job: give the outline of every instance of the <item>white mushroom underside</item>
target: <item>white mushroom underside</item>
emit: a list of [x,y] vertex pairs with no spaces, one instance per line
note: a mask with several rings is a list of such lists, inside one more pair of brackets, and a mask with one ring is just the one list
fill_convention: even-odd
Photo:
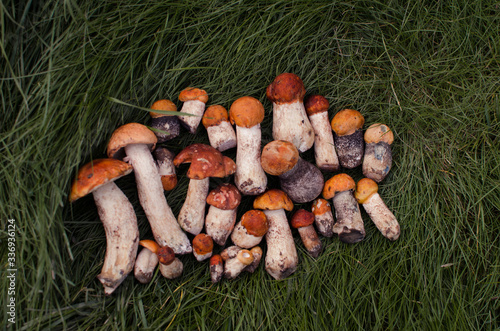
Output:
[[273,103],[273,140],[284,140],[293,143],[300,152],[304,152],[312,147],[314,142],[314,130],[309,120],[303,103],[299,101],[288,103],[281,104]]
[[267,183],[267,177],[261,165],[261,132],[260,123],[250,128],[236,126],[237,141],[236,171],[234,180],[236,185],[240,192],[246,195],[257,195],[262,193],[265,191]]
[[233,148],[237,146],[236,134],[230,122],[226,121],[222,121],[220,124],[213,126],[207,127],[207,132],[211,146],[217,149],[222,152],[228,149]]
[[396,218],[383,201],[378,193],[374,193],[363,205],[365,210],[370,217],[373,222],[381,233],[387,238],[393,241],[398,239],[400,234],[400,226]]
[[138,255],[135,263],[134,272],[134,276],[139,282],[144,284],[150,282],[152,278],[154,271],[158,264],[158,256],[147,248],[143,248]]
[[189,129],[190,133],[195,133],[198,127],[204,113],[205,109],[205,103],[198,100],[189,100],[184,102],[180,112],[191,114],[197,116],[178,116],[179,120],[183,122]]
[[210,206],[205,220],[206,234],[212,238],[214,242],[221,246],[224,246],[235,225],[237,209],[233,209],[225,210],[212,206]]
[[333,135],[328,116],[328,111],[318,113],[314,114],[309,117],[310,121],[315,133],[314,148],[316,164],[321,170],[333,171],[339,169],[339,160],[335,148]]
[[209,191],[209,177],[199,180],[191,179],[189,183],[186,198],[178,216],[178,220],[179,224],[185,231],[195,235],[199,234],[203,228],[205,216],[206,199]]
[[259,237],[249,234],[246,229],[241,223],[241,222],[242,221],[238,222],[234,228],[233,232],[231,234],[231,239],[234,244],[242,248],[246,248],[248,249],[253,247],[257,245],[261,242],[263,237]]

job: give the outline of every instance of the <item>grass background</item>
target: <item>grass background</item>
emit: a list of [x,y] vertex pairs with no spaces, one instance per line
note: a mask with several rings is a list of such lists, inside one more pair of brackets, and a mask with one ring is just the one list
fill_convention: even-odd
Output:
[[[207,329],[283,329],[290,330],[335,329],[430,329],[491,330],[500,327],[500,256],[499,251],[500,215],[500,4],[494,1],[468,0],[430,1],[160,1],[0,1],[1,54],[0,193],[2,271],[7,267],[7,219],[15,219],[17,266],[15,329]],[[380,194],[401,222],[401,238],[392,244],[382,236],[364,213],[367,238],[357,245],[344,245],[335,238],[323,238],[324,252],[316,259],[309,258],[295,232],[300,262],[298,271],[284,281],[275,281],[260,267],[255,274],[244,274],[234,281],[211,285],[207,263],[199,263],[191,256],[182,257],[186,271],[180,279],[169,282],[157,274],[149,285],[142,285],[129,276],[112,297],[106,297],[97,278],[105,252],[105,236],[91,197],[68,204],[69,188],[79,166],[95,158],[103,157],[110,134],[120,125],[130,122],[150,123],[148,113],[110,101],[110,97],[146,108],[159,98],[169,98],[179,106],[178,93],[187,86],[203,87],[210,95],[209,103],[229,107],[237,97],[250,94],[263,102],[267,113],[263,126],[263,144],[271,140],[271,103],[265,98],[265,88],[281,72],[294,72],[303,79],[308,94],[322,94],[330,101],[330,118],[341,108],[357,108],[365,117],[367,125],[377,122],[387,123],[395,133],[393,170],[380,186]],[[117,182],[136,207],[142,239],[152,235],[139,203],[132,175]],[[166,196],[176,215],[182,205],[187,185],[186,168],[180,168],[178,188]],[[209,142],[202,126],[196,136],[186,133],[165,145],[176,153],[192,142]],[[4,272],[1,278],[1,307],[6,307],[8,282]],[[251,206],[253,198],[244,198],[239,215]],[[347,172],[357,180],[361,178],[360,169]],[[303,154],[304,159],[313,160],[312,150]],[[2,315],[3,329],[11,326]],[[270,178],[270,187],[277,184],[276,178]],[[234,158],[235,150],[224,153]]]

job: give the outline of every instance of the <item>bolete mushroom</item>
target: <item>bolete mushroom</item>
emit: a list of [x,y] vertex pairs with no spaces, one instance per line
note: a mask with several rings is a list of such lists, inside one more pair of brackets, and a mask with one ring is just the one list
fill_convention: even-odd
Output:
[[281,189],[289,196],[291,200],[297,203],[303,203],[312,201],[321,194],[324,183],[324,179],[320,170],[312,164],[302,159],[299,155],[297,148],[291,142],[280,140],[275,140],[264,146],[261,157],[261,165],[265,172],[271,175],[278,176],[280,180]]
[[264,118],[264,108],[260,101],[250,96],[244,96],[234,101],[230,108],[229,113],[231,123],[236,125],[237,146],[236,163],[235,183],[240,192],[245,195],[258,195],[265,191],[267,184],[267,178],[261,166],[260,159],[261,135],[261,129],[260,124]]
[[159,263],[159,267],[160,271],[165,278],[170,279],[174,279],[180,277],[183,271],[183,265],[181,261],[175,256],[173,249],[168,246],[164,246],[160,247],[155,241],[151,240],[141,240],[140,243],[142,246],[148,249],[157,255]]
[[366,143],[362,169],[364,176],[380,183],[388,174],[391,168],[392,162],[392,156],[391,145],[394,141],[394,137],[393,133],[387,125],[378,123],[374,123],[366,131],[364,135],[365,144]]
[[188,129],[190,133],[194,134],[196,131],[202,119],[203,114],[205,110],[205,105],[208,101],[208,96],[207,92],[201,89],[196,88],[192,87],[189,87],[180,92],[179,99],[183,104],[180,112],[195,115],[193,116],[187,116],[185,115],[179,116],[179,121],[180,119],[182,125]]
[[221,280],[224,273],[223,259],[222,259],[221,255],[215,254],[217,255],[213,255],[210,259],[210,265],[209,270],[210,268],[210,274],[212,283],[216,283],[220,281]]
[[244,269],[252,263],[254,259],[253,255],[250,251],[245,249],[241,249],[234,258],[230,258],[225,261],[224,268],[224,277],[227,279],[233,279],[237,277]]
[[322,198],[318,198],[312,202],[312,212],[315,217],[315,224],[318,231],[322,236],[327,237],[333,237],[333,227],[335,223],[330,203],[326,200]]
[[268,223],[267,218],[264,212],[260,210],[249,210],[242,215],[240,222],[237,223],[231,235],[231,239],[234,244],[240,247],[249,249],[257,245],[261,242],[263,237],[267,232],[269,227]]
[[400,226],[396,218],[384,202],[378,193],[378,184],[373,180],[368,178],[364,178],[357,182],[355,197],[360,204],[362,204],[367,213],[380,232],[387,238],[392,241],[394,241],[398,239],[400,235]]
[[201,233],[194,237],[192,245],[193,245],[193,253],[196,259],[200,262],[209,258],[212,256],[213,246],[213,241],[211,237],[205,234]]
[[69,201],[73,202],[82,197],[92,193],[100,219],[104,227],[106,235],[106,251],[103,266],[101,272],[97,277],[103,285],[106,295],[111,295],[132,270],[136,259],[139,239],[139,233],[136,215],[133,207],[125,195],[113,181],[132,172],[133,167],[122,161],[111,159],[97,159],[81,167],[72,185]]
[[253,258],[254,258],[252,263],[247,266],[244,270],[245,271],[251,273],[255,272],[259,265],[263,255],[263,251],[262,250],[259,246],[256,246],[250,249],[251,254],[252,252]]
[[206,129],[211,146],[222,152],[229,149],[236,147],[237,143],[235,132],[230,122],[227,110],[222,105],[210,105],[205,111],[202,121],[202,123]]
[[153,252],[147,247],[143,247],[143,248],[137,256],[134,268],[134,276],[140,283],[145,284],[150,282],[153,276],[154,271],[158,265],[159,261],[157,254]]
[[149,113],[152,119],[151,123],[151,127],[156,130],[154,132],[158,139],[158,143],[162,143],[172,139],[178,136],[180,132],[180,123],[178,117],[175,115],[169,115],[164,113],[156,112],[154,111],[166,111],[177,112],[177,108],[175,104],[171,101],[166,99],[162,99],[153,103],[151,107],[152,111]]
[[273,103],[273,124],[272,135],[274,140],[284,140],[293,143],[300,152],[304,152],[312,147],[314,142],[314,130],[307,116],[303,102],[305,91],[304,85],[301,79],[296,75],[292,73],[282,73],[276,77],[272,83],[267,87],[266,94],[267,98]]
[[331,121],[331,126],[334,133],[334,140],[336,149],[341,166],[348,169],[351,169],[361,165],[364,153],[364,145],[362,128],[364,123],[364,118],[360,112],[350,109],[345,109],[338,112]]
[[304,245],[310,255],[315,258],[318,257],[322,250],[322,244],[315,230],[313,225],[315,217],[313,213],[305,210],[306,209],[299,209],[293,214],[291,221],[291,226],[297,229]]
[[151,152],[155,147],[157,140],[155,134],[144,125],[137,123],[130,123],[122,126],[115,130],[107,146],[107,156],[117,159],[122,159],[126,156],[125,160],[133,166],[136,180],[139,198],[141,204],[150,224],[155,240],[162,246],[168,245],[178,254],[186,254],[192,252],[192,248],[189,240],[187,236],[182,230],[177,222],[173,213],[167,202],[159,173]]
[[166,148],[164,147],[158,147],[154,150],[153,155],[158,166],[158,170],[161,180],[162,185],[165,191],[169,191],[175,188],[177,184],[177,178],[173,161],[175,154]]

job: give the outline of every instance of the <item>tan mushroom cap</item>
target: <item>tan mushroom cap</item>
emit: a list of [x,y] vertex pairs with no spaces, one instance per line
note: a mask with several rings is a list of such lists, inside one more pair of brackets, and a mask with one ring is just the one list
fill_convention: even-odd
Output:
[[183,150],[174,158],[173,163],[176,167],[184,163],[192,163],[186,175],[191,179],[203,179],[209,177],[215,177],[222,178],[234,173],[235,168],[234,161],[231,159],[222,155],[221,152],[209,145],[197,143],[188,146]]
[[265,113],[264,108],[262,104],[258,99],[248,96],[244,96],[239,98],[233,102],[230,108],[229,113],[230,122],[237,125],[237,126],[249,128],[261,123],[263,121]]
[[260,210],[250,210],[242,215],[241,220],[242,225],[246,230],[248,234],[258,237],[262,237],[267,233],[269,226],[267,218],[264,212]]
[[114,159],[96,159],[80,168],[76,178],[73,182],[69,198],[69,201],[72,202],[92,192],[101,186],[107,183],[115,180],[123,176],[127,175],[133,171],[132,165],[122,161]]
[[293,143],[287,141],[281,140],[276,140],[269,143],[264,146],[261,157],[261,165],[264,171],[268,174],[278,176],[289,171],[295,166],[298,161],[299,157],[299,153],[297,149]]
[[271,189],[256,197],[253,204],[253,209],[269,210],[273,210],[284,209],[288,211],[292,210],[294,206],[292,201],[284,191],[277,189]]
[[308,226],[314,223],[315,217],[313,213],[308,211],[304,209],[298,209],[294,214],[291,219],[291,226],[298,229],[299,228]]
[[182,102],[193,100],[197,100],[207,104],[208,100],[208,95],[206,91],[201,89],[192,87],[189,87],[180,92],[179,96],[179,100]]
[[144,247],[152,252],[156,254],[160,248],[160,247],[156,242],[152,240],[146,239],[147,240],[143,240],[139,241],[139,245],[143,246]]
[[355,181],[348,174],[342,173],[334,176],[327,181],[325,183],[322,194],[325,199],[330,199],[334,197],[336,193],[340,193],[341,192],[350,190],[354,190],[356,186]]
[[353,134],[357,130],[362,129],[364,122],[364,118],[362,114],[358,111],[350,109],[345,109],[338,112],[331,121],[331,125],[332,129],[337,135],[341,136]]
[[206,200],[208,204],[213,206],[219,209],[226,210],[231,210],[237,208],[241,201],[241,194],[237,188],[233,185],[229,183],[225,183],[220,185],[209,193]]
[[162,246],[164,247],[160,247],[156,253],[158,256],[159,262],[165,265],[168,265],[172,263],[175,259],[175,254],[172,248],[168,246]]
[[157,142],[157,138],[154,132],[149,129],[144,125],[137,123],[128,123],[116,129],[113,133],[108,144],[107,149],[107,153],[108,157],[120,159],[124,157],[125,155],[122,149],[126,146],[132,144],[144,144],[149,145],[151,151],[155,148]]
[[377,183],[373,180],[369,178],[364,178],[357,182],[357,184],[355,194],[354,194],[357,201],[362,204],[366,202],[372,195],[378,192],[378,187]]
[[204,255],[209,253],[213,251],[213,241],[211,237],[205,234],[201,233],[197,235],[194,238],[192,243],[194,251],[199,255]]
[[204,126],[206,128],[219,125],[222,122],[228,122],[229,120],[228,112],[227,111],[223,106],[219,105],[212,105],[205,109],[205,111],[202,119],[202,123]]
[[[177,108],[175,104],[171,101],[167,99],[162,99],[155,102],[154,102],[150,108],[150,109],[154,110],[171,111],[177,111]],[[167,116],[171,116],[173,115],[168,115],[166,114],[154,112],[149,112],[150,116],[153,118],[157,118]]]
[[329,104],[328,100],[324,97],[320,95],[312,95],[305,100],[304,105],[308,116],[311,116],[319,113],[328,111],[329,105]]
[[251,264],[252,263],[254,259],[253,255],[250,251],[246,249],[241,249],[237,254],[237,258],[242,264],[247,265]]
[[272,83],[267,87],[266,91],[266,95],[268,99],[274,103],[280,104],[287,103],[291,103],[297,101],[302,102],[304,98],[306,91],[303,83],[301,79],[296,75],[292,73],[282,73],[276,77]]
[[321,198],[317,198],[319,199],[314,200],[312,204],[312,213],[315,215],[322,215],[327,212],[332,210],[331,207],[330,203],[325,199]]
[[384,142],[390,145],[394,142],[394,136],[392,131],[386,124],[376,123],[369,126],[364,135],[364,139],[366,143],[375,143]]

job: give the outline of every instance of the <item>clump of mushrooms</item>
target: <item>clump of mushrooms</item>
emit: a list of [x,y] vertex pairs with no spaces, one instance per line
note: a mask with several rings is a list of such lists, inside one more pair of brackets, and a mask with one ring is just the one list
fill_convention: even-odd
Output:
[[391,145],[394,140],[394,135],[388,126],[384,124],[376,123],[370,126],[366,131],[364,135],[364,139],[366,144],[362,168],[364,176],[380,183],[388,174],[391,168],[392,162],[392,156]]
[[232,148],[236,147],[237,143],[235,132],[230,122],[227,110],[222,105],[210,105],[205,111],[202,121],[202,123],[206,129],[211,146],[222,152]]
[[151,107],[152,111],[149,113],[152,119],[151,123],[151,127],[156,130],[154,132],[158,139],[158,143],[162,143],[172,139],[178,136],[180,132],[180,123],[178,117],[175,115],[170,115],[165,113],[155,112],[156,111],[165,111],[176,112],[177,108],[175,104],[171,101],[166,99],[162,99],[153,103]]
[[205,105],[208,101],[208,96],[207,92],[201,89],[196,88],[192,87],[189,87],[180,92],[179,99],[183,104],[180,112],[194,115],[190,116],[183,115],[179,116],[179,121],[180,119],[182,125],[188,129],[190,133],[194,134],[196,131],[202,119],[205,109]]
[[334,135],[335,146],[341,166],[348,169],[351,169],[361,165],[364,153],[364,145],[362,128],[364,124],[364,118],[360,112],[350,109],[345,109],[338,112],[331,121],[331,125]]

